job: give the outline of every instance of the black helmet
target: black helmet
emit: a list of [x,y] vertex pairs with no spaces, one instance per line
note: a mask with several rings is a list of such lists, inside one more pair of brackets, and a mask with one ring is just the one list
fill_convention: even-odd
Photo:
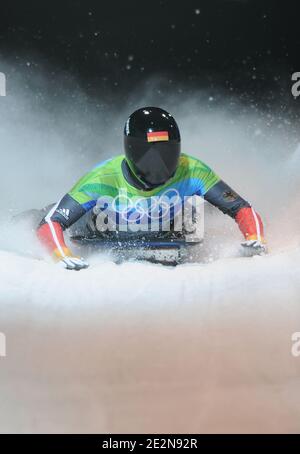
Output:
[[154,107],[144,107],[132,113],[125,124],[124,135],[124,144],[126,160],[133,174],[150,188],[161,185],[170,179],[175,172],[178,164],[180,153],[180,134],[179,129],[175,120],[168,112],[160,108]]

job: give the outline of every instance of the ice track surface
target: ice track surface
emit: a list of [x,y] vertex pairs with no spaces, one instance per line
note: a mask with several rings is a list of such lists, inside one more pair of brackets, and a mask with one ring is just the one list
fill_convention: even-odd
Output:
[[5,333],[7,341],[7,358],[0,358],[0,432],[161,432],[300,432],[300,359],[291,355],[291,334],[300,330],[300,249],[259,258],[223,259],[207,265],[184,265],[173,269],[151,264],[131,263],[120,265],[95,259],[92,267],[81,272],[70,272],[40,260],[22,257],[10,252],[0,252],[1,312],[1,331]]

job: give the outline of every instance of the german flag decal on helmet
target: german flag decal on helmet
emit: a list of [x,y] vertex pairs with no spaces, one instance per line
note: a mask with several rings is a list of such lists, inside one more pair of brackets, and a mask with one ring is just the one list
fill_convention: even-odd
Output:
[[148,132],[147,135],[147,140],[148,142],[167,141],[169,140],[169,136],[168,131],[157,131],[155,132]]

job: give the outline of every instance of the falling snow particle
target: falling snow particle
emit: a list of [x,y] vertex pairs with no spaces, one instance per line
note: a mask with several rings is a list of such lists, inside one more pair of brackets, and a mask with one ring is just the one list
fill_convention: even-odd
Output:
[[198,15],[200,14],[200,9],[195,9],[195,14]]

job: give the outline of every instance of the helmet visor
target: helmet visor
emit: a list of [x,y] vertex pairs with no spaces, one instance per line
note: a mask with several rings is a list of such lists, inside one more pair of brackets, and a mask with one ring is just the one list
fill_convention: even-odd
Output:
[[145,182],[152,186],[157,186],[166,183],[174,174],[178,165],[180,153],[180,143],[173,141],[158,142],[152,143],[148,143],[138,138],[130,137],[125,137],[125,146],[127,150],[126,156],[130,167],[136,175]]

